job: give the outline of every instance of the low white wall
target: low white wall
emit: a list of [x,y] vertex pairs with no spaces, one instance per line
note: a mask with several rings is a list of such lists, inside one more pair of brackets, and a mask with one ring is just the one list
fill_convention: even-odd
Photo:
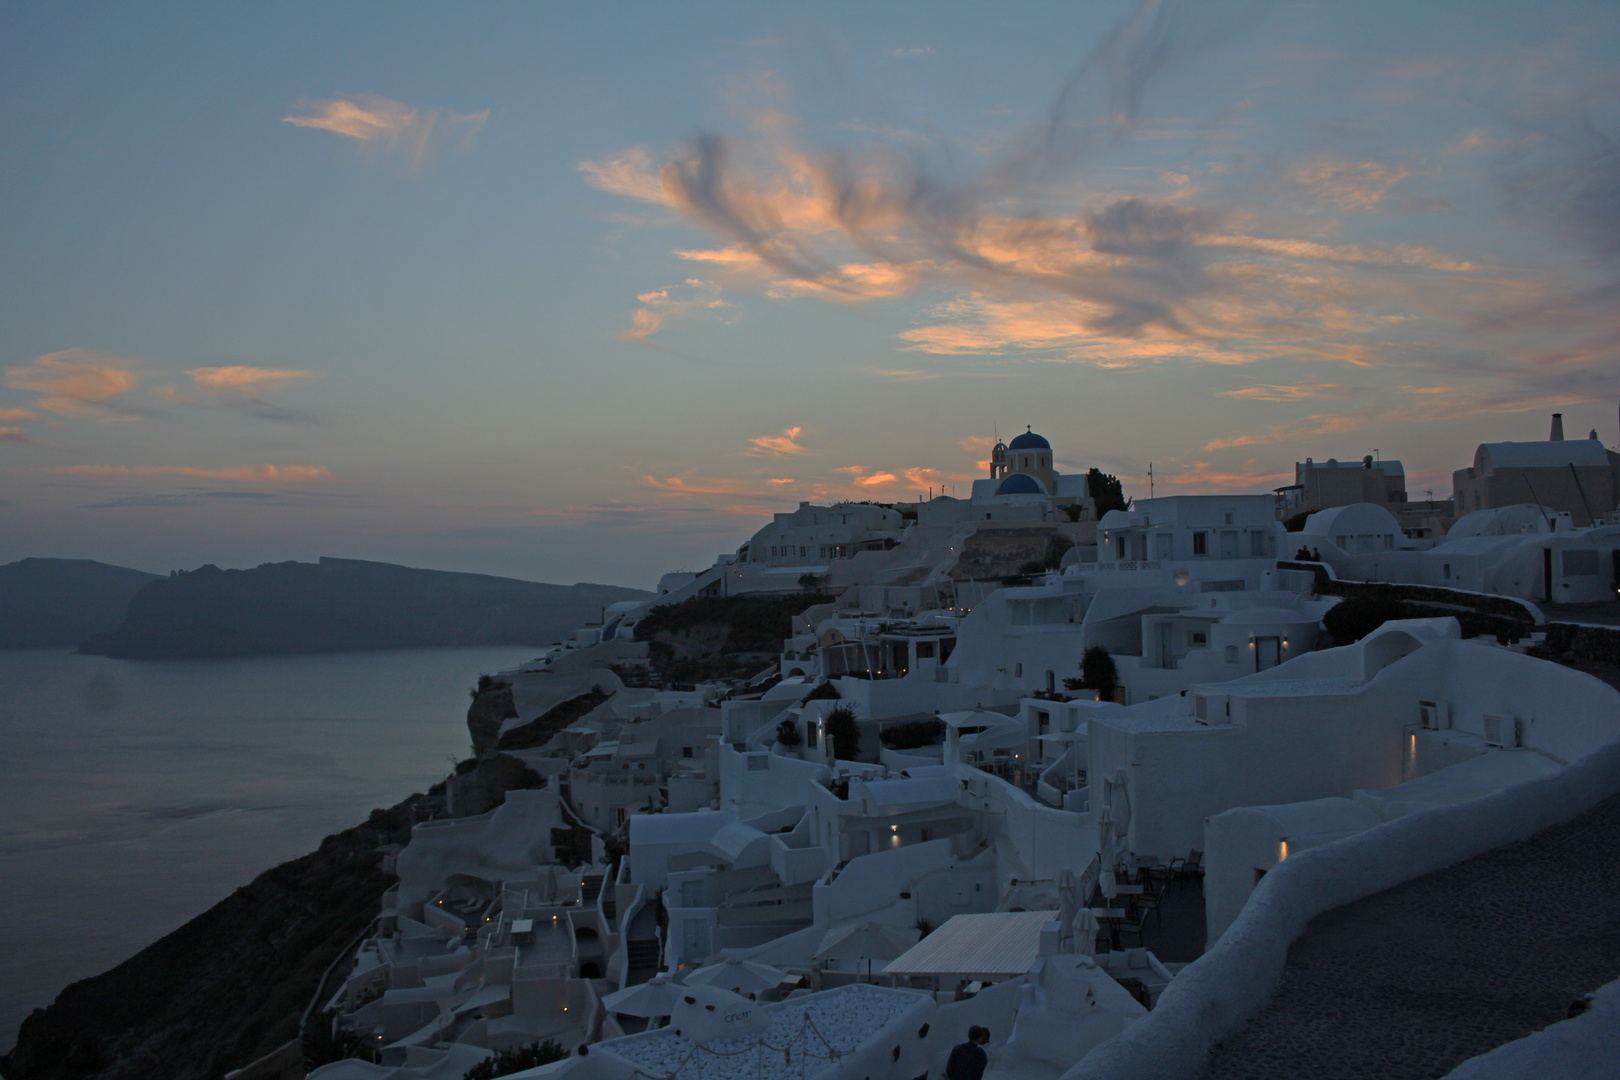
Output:
[[1213,949],[1176,976],[1152,1013],[1066,1070],[1061,1080],[1169,1080],[1197,1075],[1213,1045],[1267,1005],[1281,977],[1289,948],[1314,916],[1564,823],[1620,792],[1620,741],[1597,750],[1557,774],[1535,779],[1468,803],[1425,810],[1290,858],[1266,875],[1235,922]]

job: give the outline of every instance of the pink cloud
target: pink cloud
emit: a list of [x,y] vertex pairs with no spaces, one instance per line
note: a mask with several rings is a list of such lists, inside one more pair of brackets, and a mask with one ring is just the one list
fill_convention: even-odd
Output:
[[777,456],[792,455],[806,455],[813,452],[797,441],[804,428],[795,426],[783,430],[779,435],[751,438],[749,442],[753,448],[749,453],[759,455]]
[[330,480],[331,476],[327,466],[276,466],[269,463],[239,467],[211,468],[180,466],[125,466],[91,465],[67,466],[52,470],[60,473],[111,478],[118,477],[141,477],[178,476],[223,481],[292,482],[317,482]]
[[130,362],[122,358],[95,353],[80,349],[68,349],[35,357],[31,363],[7,369],[5,385],[44,394],[36,403],[39,408],[62,415],[78,417],[93,416],[103,409],[114,405],[137,386],[138,380]]

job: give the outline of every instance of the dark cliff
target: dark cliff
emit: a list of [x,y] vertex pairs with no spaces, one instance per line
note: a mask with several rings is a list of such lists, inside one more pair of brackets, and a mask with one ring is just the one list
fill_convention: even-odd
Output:
[[14,1080],[215,1080],[299,1036],[299,1021],[324,972],[376,915],[380,896],[394,881],[382,872],[380,845],[407,841],[417,795],[389,810],[375,810],[367,823],[326,838],[317,851],[268,870],[201,915],[109,971],[66,987],[49,1008],[35,1010],[20,1026],[14,1051],[0,1060],[0,1074]]
[[89,636],[108,632],[118,625],[131,598],[144,586],[159,579],[157,575],[89,560],[29,558],[0,567],[0,649],[38,648],[75,645]]
[[150,582],[130,599],[124,621],[115,631],[84,640],[80,652],[132,658],[186,658],[397,648],[545,643],[567,634],[582,621],[594,620],[607,604],[650,597],[640,590],[593,584],[555,585],[482,575],[416,569],[375,562],[323,558],[316,564],[291,562],[266,564],[250,570],[223,570],[210,565]]

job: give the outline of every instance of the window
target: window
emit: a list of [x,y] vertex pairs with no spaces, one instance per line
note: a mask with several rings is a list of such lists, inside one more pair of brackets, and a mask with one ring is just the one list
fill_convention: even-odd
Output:
[[1228,525],[1234,524],[1234,512],[1230,511],[1225,511],[1223,514],[1223,524]]
[[768,771],[770,767],[769,754],[752,754],[748,756],[748,771]]
[[1207,646],[1207,632],[1192,631],[1188,633],[1188,642],[1190,646]]
[[798,548],[799,552],[799,557],[805,557],[806,553],[806,548],[802,546]]
[[692,758],[694,755],[694,748],[690,746],[682,746],[682,758]]
[[918,659],[930,659],[934,657],[935,653],[935,644],[931,641],[919,641],[916,645],[916,655]]
[[1199,531],[1193,533],[1193,552],[1194,556],[1204,556],[1208,555],[1207,544],[1208,533]]
[[1022,663],[1020,662],[1015,664],[1015,677],[1021,678],[1023,673],[1022,670]]
[[1443,580],[1451,580],[1451,569],[1450,564],[1442,564],[1442,576]]
[[817,742],[819,727],[817,723],[813,721],[805,724],[805,739],[807,748],[813,749],[817,746]]
[[1225,647],[1225,662],[1228,664],[1237,664],[1239,659],[1237,646],[1231,645]]
[[1055,692],[1056,681],[1055,680],[1055,672],[1048,669],[1045,673],[1045,688],[1048,693]]

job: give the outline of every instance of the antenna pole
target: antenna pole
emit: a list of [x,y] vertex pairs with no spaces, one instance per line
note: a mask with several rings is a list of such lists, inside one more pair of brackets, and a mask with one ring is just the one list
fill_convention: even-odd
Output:
[[1154,482],[1153,463],[1150,461],[1148,469],[1148,476],[1150,483],[1150,499],[1154,498]]

